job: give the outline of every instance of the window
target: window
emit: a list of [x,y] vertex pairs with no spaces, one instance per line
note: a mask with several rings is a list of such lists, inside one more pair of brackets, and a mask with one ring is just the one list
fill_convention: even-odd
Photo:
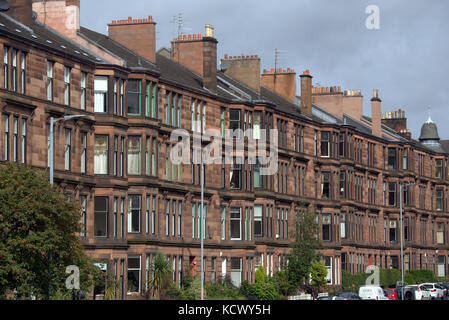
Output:
[[152,203],[151,223],[151,232],[154,236],[156,229],[155,230],[156,217],[156,197],[153,196]]
[[140,233],[140,229],[141,221],[140,223],[141,211],[141,196],[139,195],[130,195],[129,197],[128,210],[128,233]]
[[389,189],[389,193],[388,202],[389,206],[396,206],[396,183],[394,182],[390,182],[389,184],[388,182]]
[[253,126],[253,139],[257,140],[260,139],[261,121],[261,113],[260,111],[256,111],[255,113],[254,111]]
[[117,238],[117,222],[118,212],[117,214],[118,206],[118,198],[116,197],[114,197],[113,208],[113,237],[116,238]]
[[437,244],[444,244],[445,241],[444,236],[445,232],[444,223],[439,222],[438,224],[437,222]]
[[4,87],[5,89],[9,89],[9,47],[4,46]]
[[119,109],[120,111],[120,115],[123,116],[124,114],[124,104],[125,106],[124,99],[124,81],[122,80],[120,80],[120,105]]
[[149,82],[146,83],[145,92],[145,115],[146,117],[150,117],[150,107],[151,89],[151,83]]
[[221,218],[221,240],[226,240],[226,207],[222,207]]
[[70,105],[70,93],[71,95],[70,89],[71,71],[72,70],[68,67],[64,67],[64,104],[66,105]]
[[439,211],[443,211],[444,208],[443,203],[443,195],[444,193],[442,189],[437,189],[436,192],[436,210]]
[[82,195],[80,198],[82,211],[81,222],[81,237],[85,237],[86,235],[87,227],[86,229],[87,217],[87,197]]
[[165,104],[165,122],[168,126],[170,123],[170,101],[172,96],[170,91],[166,91]]
[[128,115],[140,115],[141,113],[141,81],[139,80],[128,80],[127,91],[127,105],[128,103],[127,111]]
[[323,241],[331,241],[331,216],[330,214],[326,214],[322,216],[322,237]]
[[158,104],[159,90],[154,82],[152,85],[152,91],[151,110],[151,117],[157,119],[158,117]]
[[326,268],[327,272],[326,281],[327,279],[327,284],[332,284],[332,257],[328,256],[325,256],[324,259],[324,264]]
[[80,105],[82,110],[85,110],[86,108],[86,102],[87,98],[86,89],[86,81],[87,75],[85,72],[81,72],[81,79],[80,83],[81,89],[81,98]]
[[26,119],[22,119],[22,133],[21,152],[21,160],[23,164],[26,164],[27,162],[27,121]]
[[257,237],[262,237],[263,235],[263,223],[262,219],[263,213],[263,206],[261,205],[255,205],[254,208],[254,236]]
[[129,138],[128,136],[128,174],[131,175],[137,175],[141,174],[141,137],[134,137],[130,136]]
[[394,148],[388,148],[388,170],[396,170],[397,167],[396,166],[397,161],[396,154],[397,150]]
[[440,179],[442,178],[443,168],[443,160],[439,159],[435,160],[435,177]]
[[181,127],[181,112],[183,97],[182,95],[178,94],[177,99],[177,125],[180,129]]
[[342,199],[346,198],[346,173],[343,171],[341,171],[340,174],[340,198]]
[[241,265],[242,259],[240,258],[231,258],[231,280],[234,286],[239,287],[241,283],[242,279],[242,269]]
[[18,54],[16,49],[13,49],[12,52],[12,80],[12,89],[13,91],[17,91],[17,87],[18,83],[17,78],[17,56]]
[[254,188],[261,188],[262,186],[262,184],[260,172],[261,166],[258,158],[256,158],[256,163],[254,166]]
[[230,214],[231,234],[231,240],[242,240],[241,229],[241,208],[231,208]]
[[87,170],[87,133],[85,132],[81,132],[81,148],[80,167],[81,173],[85,174]]
[[390,243],[396,243],[397,239],[397,221],[395,220],[390,220],[389,225],[389,235]]
[[71,169],[71,130],[69,129],[65,129],[65,148],[64,155],[65,165],[65,169],[66,171],[70,171]]
[[330,199],[330,173],[328,172],[324,172],[322,173],[321,190],[322,198],[325,199]]
[[95,141],[94,164],[94,172],[95,174],[104,175],[108,174],[108,136],[95,136]]
[[94,202],[94,231],[95,237],[107,237],[108,233],[108,197],[95,197]]
[[139,255],[135,256],[128,256],[128,293],[139,293],[141,289],[140,287],[141,283],[141,257],[142,256]]
[[[241,111],[240,110],[232,109],[228,112],[230,112],[230,122],[229,129],[235,131],[233,130],[237,130],[241,129],[241,119],[240,115]],[[240,139],[240,133],[236,133],[233,138]]]
[[47,100],[52,101],[53,101],[53,75],[54,63],[49,61],[47,63]]
[[221,133],[222,138],[225,138],[225,120],[226,108],[221,107],[220,119],[220,123]]
[[97,76],[95,77],[94,86],[94,106],[95,112],[100,113],[105,113],[109,110],[107,109],[108,93],[108,77],[106,76]]
[[156,171],[157,165],[157,158],[156,158],[158,153],[157,152],[157,142],[156,138],[153,138],[152,141],[152,154],[151,158],[152,166],[152,175],[155,176],[157,175],[157,169]]
[[124,237],[125,227],[124,209],[125,203],[125,199],[123,198],[121,199],[120,212],[120,237],[122,238]]
[[330,157],[330,133],[328,132],[321,132],[321,157]]
[[408,151],[406,148],[404,151],[403,149],[402,160],[402,169],[404,170],[408,170]]
[[113,163],[113,175],[116,176],[118,175],[118,165],[119,161],[118,150],[119,149],[118,142],[118,136],[115,136],[114,139],[114,146]]
[[180,200],[178,203],[178,216],[177,229],[177,233],[178,237],[181,237],[182,235],[182,203]]
[[170,200],[167,200],[166,203],[166,218],[165,222],[166,230],[166,234],[164,235],[169,236],[170,234]]
[[22,52],[21,55],[21,63],[20,61],[21,67],[21,93],[24,94],[25,94],[26,90],[26,53]]
[[196,234],[195,232],[197,228],[196,223],[197,223],[196,216],[196,203],[192,203],[192,238],[194,239],[196,238]]
[[4,158],[2,158],[6,161],[10,160],[9,159],[9,147],[9,117],[8,115],[4,115]]
[[13,117],[13,162],[18,162],[18,117]]
[[340,235],[342,239],[345,239],[346,237],[346,213],[341,213],[340,220]]
[[230,171],[230,185],[231,189],[241,189],[241,164],[238,164],[236,158],[234,158],[233,164]]

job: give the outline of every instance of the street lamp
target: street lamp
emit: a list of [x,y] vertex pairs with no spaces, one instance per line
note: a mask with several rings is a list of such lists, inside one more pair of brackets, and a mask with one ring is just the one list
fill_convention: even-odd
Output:
[[404,260],[403,254],[404,256],[403,250],[404,252],[403,243],[403,187],[404,185],[407,189],[410,185],[413,185],[413,183],[409,183],[403,184],[399,183],[400,191],[400,221],[400,239],[401,237],[400,246],[400,251],[401,271],[401,299],[404,300],[404,263],[403,258]]
[[56,122],[63,121],[67,121],[75,118],[88,117],[85,115],[68,115],[70,116],[65,116],[61,118],[54,119],[52,116],[50,119],[50,135],[49,139],[50,143],[50,150],[49,154],[50,160],[50,184],[53,185],[54,183],[54,133],[53,135],[54,129],[54,125]]

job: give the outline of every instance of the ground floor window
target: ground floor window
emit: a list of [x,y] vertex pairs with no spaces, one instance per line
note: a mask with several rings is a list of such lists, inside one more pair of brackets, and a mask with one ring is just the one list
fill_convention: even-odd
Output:
[[242,279],[242,263],[241,258],[231,258],[231,280],[234,285],[238,287],[240,286]]
[[140,254],[135,256],[128,256],[128,293],[139,293],[141,290],[140,283],[141,285],[141,258]]

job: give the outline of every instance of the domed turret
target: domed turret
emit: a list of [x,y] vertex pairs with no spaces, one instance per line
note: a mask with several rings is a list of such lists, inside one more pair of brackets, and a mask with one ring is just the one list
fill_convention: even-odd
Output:
[[438,129],[436,125],[432,120],[429,114],[429,117],[426,123],[424,123],[421,129],[421,134],[419,138],[420,142],[424,144],[439,144],[440,138],[438,134]]

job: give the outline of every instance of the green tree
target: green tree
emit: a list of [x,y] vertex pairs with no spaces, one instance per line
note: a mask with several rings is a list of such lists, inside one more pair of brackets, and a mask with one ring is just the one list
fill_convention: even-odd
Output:
[[264,267],[261,264],[257,269],[255,273],[255,282],[266,282],[267,278]]
[[307,282],[309,277],[313,261],[317,260],[318,255],[315,251],[321,248],[321,242],[317,239],[318,231],[318,226],[316,222],[316,213],[310,208],[299,211],[296,218],[294,234],[295,232],[294,242],[290,245],[292,249],[288,257],[288,262],[287,271],[289,282],[297,288],[298,286]]
[[151,292],[151,295],[153,298],[160,299],[160,298],[170,286],[172,281],[171,274],[172,276],[172,270],[169,261],[165,258],[163,254],[157,253],[153,258],[151,268],[153,276],[151,280],[150,278],[149,284]]
[[318,290],[322,287],[324,287],[327,283],[326,276],[327,278],[327,270],[324,264],[320,261],[316,261],[312,264],[311,271],[311,281],[312,287]]
[[92,262],[84,252],[77,235],[81,230],[81,209],[79,203],[68,200],[68,196],[57,187],[49,184],[46,172],[29,168],[21,165],[10,164],[0,167],[0,297],[10,297],[14,291],[14,298],[20,298],[27,299],[33,296],[39,299],[48,298],[48,294],[68,294],[65,282],[69,275],[65,273],[68,266],[75,265],[80,269],[80,281],[81,289],[88,291],[92,286],[92,275],[96,272]]

